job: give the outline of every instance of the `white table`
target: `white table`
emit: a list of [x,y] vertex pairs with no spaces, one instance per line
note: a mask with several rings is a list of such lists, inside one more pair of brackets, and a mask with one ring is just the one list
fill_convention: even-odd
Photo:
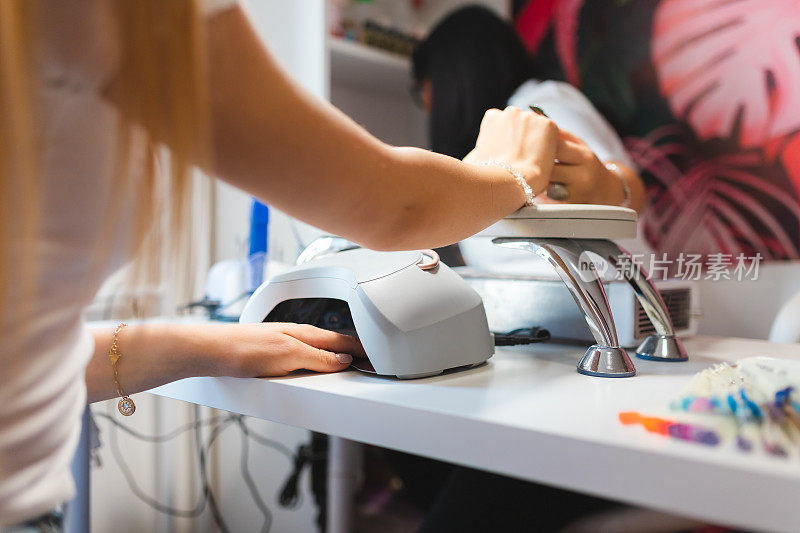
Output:
[[686,363],[661,363],[635,360],[638,376],[624,379],[594,378],[577,374],[574,366],[586,347],[545,344],[532,347],[499,349],[486,366],[421,380],[401,381],[372,377],[352,371],[328,375],[309,374],[269,379],[191,378],[154,389],[155,394],[313,430],[342,438],[333,440],[333,452],[347,455],[347,440],[373,444],[708,521],[756,530],[797,531],[800,526],[800,464],[759,454],[744,454],[728,446],[709,447],[669,439],[618,423],[617,412],[630,410],[661,415],[694,373],[715,362],[759,355],[800,359],[800,346],[772,344],[761,341],[697,337],[685,341],[691,360]]

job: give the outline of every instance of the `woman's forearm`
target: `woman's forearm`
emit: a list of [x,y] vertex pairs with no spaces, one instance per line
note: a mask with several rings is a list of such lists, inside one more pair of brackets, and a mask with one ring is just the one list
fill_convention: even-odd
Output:
[[[122,356],[118,362],[119,379],[125,394],[132,394],[187,377],[213,375],[217,369],[209,361],[210,346],[202,344],[203,335],[202,326],[153,324],[149,325],[130,325],[120,330],[118,344]],[[86,370],[87,396],[90,403],[118,396],[113,377],[113,373],[108,351],[112,343],[113,329],[94,330],[95,350]]]
[[[364,357],[364,351],[358,340],[353,337],[303,324],[269,323],[251,324],[158,324],[130,325],[121,329],[118,336],[118,348],[121,355],[117,364],[120,383],[124,393],[131,394],[150,389],[183,378],[201,376],[260,377],[281,376],[298,369],[306,369],[321,372],[334,372],[346,369],[354,357]],[[85,373],[89,403],[118,396],[108,353],[113,337],[113,329],[94,330],[95,350]]]
[[[396,222],[390,225],[388,235],[383,238],[381,249],[398,249],[431,248],[447,245],[471,236],[524,204],[525,200],[524,192],[511,174],[500,168],[477,167],[452,158],[420,149],[398,147],[391,149],[392,182],[418,193],[410,195]],[[381,216],[375,212],[372,217]]]
[[274,61],[240,9],[231,9],[210,19],[209,27],[214,163],[211,172],[299,219],[374,249],[394,249],[432,247],[459,241],[524,204],[524,194],[510,175],[501,169],[473,166],[449,157],[419,149],[390,147],[378,140],[333,106],[310,95],[290,78]]

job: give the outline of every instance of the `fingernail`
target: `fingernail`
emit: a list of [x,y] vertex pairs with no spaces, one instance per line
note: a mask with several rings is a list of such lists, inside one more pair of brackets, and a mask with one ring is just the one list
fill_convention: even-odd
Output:
[[534,112],[538,114],[547,118],[549,118],[548,116],[540,107],[532,105],[528,107]]
[[337,353],[336,356],[337,360],[342,364],[349,364],[351,363],[353,359],[352,355],[348,354],[341,353],[341,354]]

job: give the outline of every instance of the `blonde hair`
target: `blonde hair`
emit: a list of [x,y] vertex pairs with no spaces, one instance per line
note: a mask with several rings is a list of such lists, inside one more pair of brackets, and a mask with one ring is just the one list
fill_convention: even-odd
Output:
[[[113,198],[134,194],[137,217],[134,239],[140,244],[135,275],[140,280],[152,280],[163,266],[163,250],[185,250],[190,244],[179,237],[190,222],[188,204],[191,197],[192,166],[209,156],[204,29],[199,6],[193,0],[110,0],[119,52],[119,67],[108,93],[121,116],[114,176],[109,176]],[[0,5],[0,296],[7,295],[13,286],[19,304],[33,298],[31,283],[35,269],[34,243],[39,231],[40,197],[38,173],[41,154],[35,97],[39,73],[33,68],[37,44],[42,35],[37,34],[35,3],[28,0],[1,0]],[[143,142],[147,155],[144,168],[130,170],[133,142]],[[106,231],[101,245],[106,254],[115,245],[111,231]],[[0,302],[0,322],[10,307]],[[115,204],[112,200],[106,219],[113,220]],[[168,157],[164,158],[162,145],[168,147]]]

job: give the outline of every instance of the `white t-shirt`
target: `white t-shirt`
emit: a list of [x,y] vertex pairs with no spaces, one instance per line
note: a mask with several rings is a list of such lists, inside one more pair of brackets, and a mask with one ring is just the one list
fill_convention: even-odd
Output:
[[616,132],[585,96],[577,89],[566,82],[529,80],[522,84],[509,99],[508,105],[527,110],[532,105],[537,106],[543,110],[553,122],[561,128],[581,138],[595,153],[601,161],[616,161],[632,168],[636,168]]
[[[581,138],[595,153],[601,161],[615,161],[636,168],[616,132],[580,91],[566,82],[529,80],[522,84],[509,99],[508,104],[526,110],[532,105],[540,108],[561,128]],[[458,244],[467,265],[488,272],[513,275],[533,275],[557,277],[552,268],[545,260],[527,251],[502,248],[492,244],[490,239],[479,237],[471,237]],[[649,248],[641,239],[630,239],[620,244],[633,253],[649,253]]]
[[[61,0],[40,6],[37,24],[43,40],[37,67],[44,73],[38,107],[44,143],[40,172],[42,203],[41,228],[35,251],[38,270],[34,279],[37,297],[29,309],[3,314],[0,324],[0,527],[15,524],[49,511],[72,498],[74,487],[69,468],[80,430],[80,417],[86,404],[85,367],[94,349],[93,338],[82,322],[82,309],[92,301],[104,278],[131,256],[132,205],[123,197],[112,197],[111,180],[116,156],[117,112],[100,95],[117,63],[110,32],[111,14],[107,0]],[[217,0],[209,8],[213,13],[229,6],[232,0]],[[22,330],[21,345],[2,344]],[[108,228],[112,234],[108,244],[101,250],[101,239]],[[144,156],[142,151],[133,151],[132,162]]]

